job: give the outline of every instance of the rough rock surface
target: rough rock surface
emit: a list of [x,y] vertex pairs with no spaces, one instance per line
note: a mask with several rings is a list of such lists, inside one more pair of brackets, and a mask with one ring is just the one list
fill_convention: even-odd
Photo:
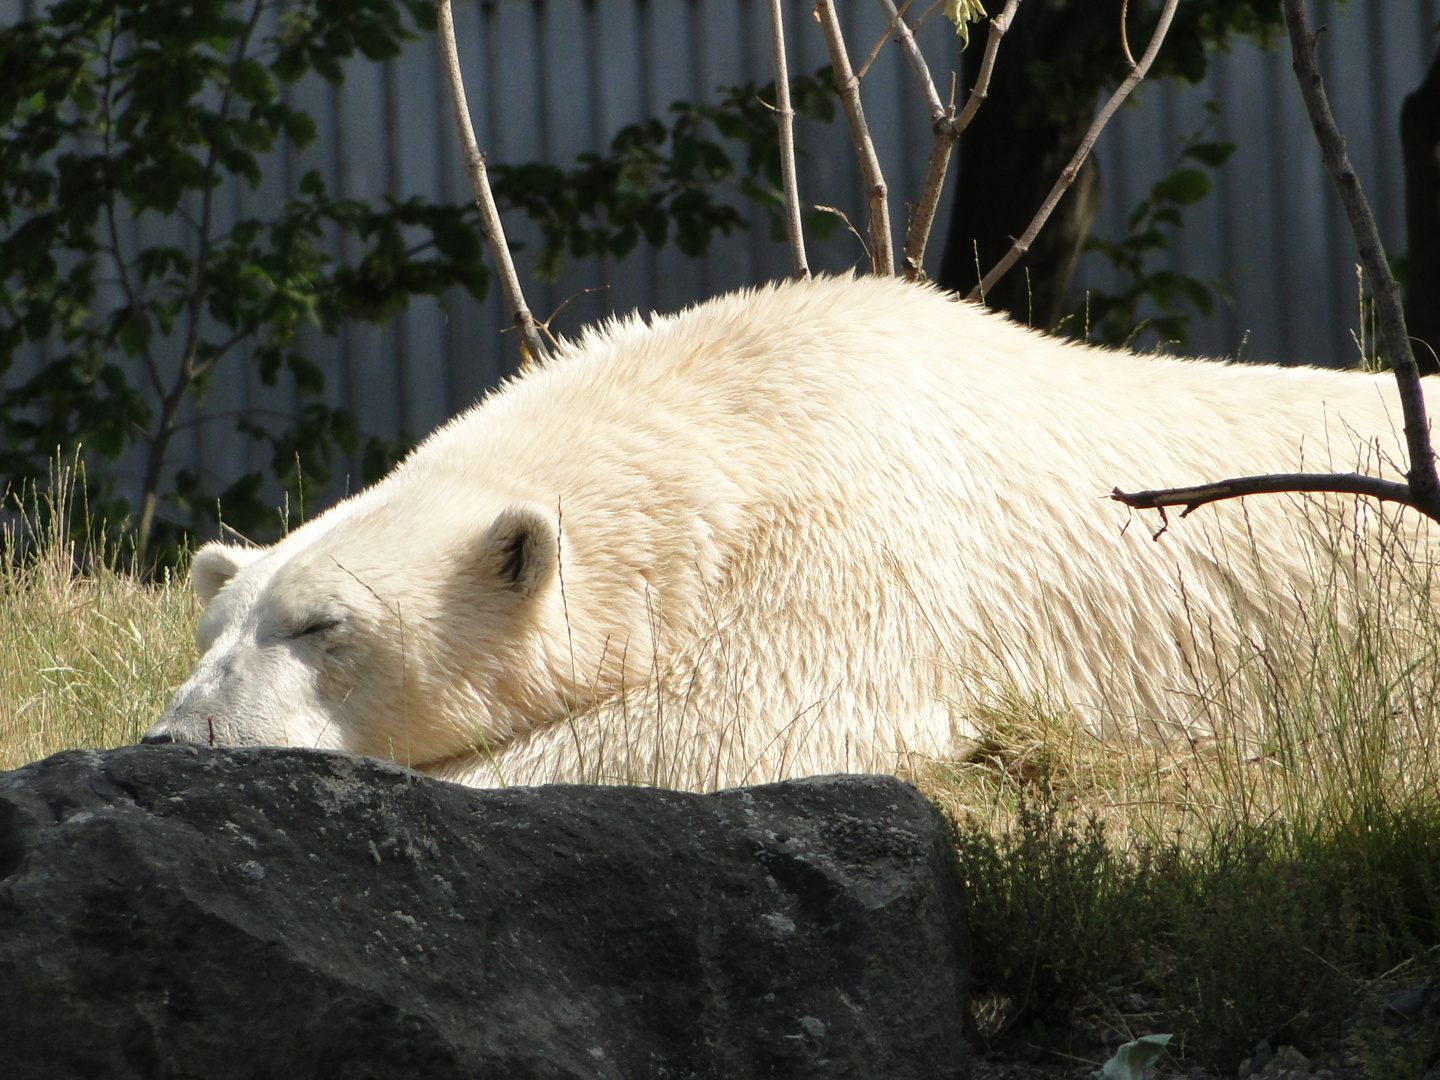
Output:
[[832,777],[700,795],[642,789],[569,787],[480,791],[442,783],[381,762],[328,752],[168,746],[63,753],[0,777],[0,1071],[9,1080],[33,1077],[363,1078],[529,1077],[965,1077],[970,1066],[963,1038],[966,963],[958,877],[936,812],[911,788],[889,777]]

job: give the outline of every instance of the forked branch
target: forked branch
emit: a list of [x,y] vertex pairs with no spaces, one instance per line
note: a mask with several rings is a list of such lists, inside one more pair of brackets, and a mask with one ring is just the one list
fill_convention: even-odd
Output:
[[888,213],[887,190],[878,158],[865,119],[859,93],[859,80],[852,69],[833,0],[817,0],[814,11],[824,33],[833,69],[836,88],[846,115],[869,205],[870,250],[873,273],[883,276],[894,274],[893,244]]
[[779,130],[779,143],[785,213],[784,218],[796,277],[803,280],[811,277],[804,242],[796,173],[793,125],[795,113],[791,102],[781,0],[771,0],[772,47],[774,76],[776,89],[776,117]]
[[1000,42],[1013,20],[1021,0],[1010,0],[999,14],[990,19],[985,51],[976,81],[959,116],[955,115],[953,105],[942,104],[929,70],[911,28],[896,9],[893,0],[877,0],[891,21],[895,36],[905,55],[929,111],[935,140],[929,159],[924,185],[908,230],[902,260],[902,271],[907,280],[916,281],[924,278],[923,261],[956,139],[969,124],[988,94],[988,88]]
[[1310,30],[1305,7],[1301,0],[1284,0],[1283,7],[1292,48],[1293,66],[1327,173],[1336,187],[1357,244],[1359,256],[1374,289],[1378,320],[1396,378],[1401,400],[1410,466],[1407,478],[1418,508],[1440,521],[1440,494],[1424,399],[1403,313],[1400,290],[1391,272],[1371,209],[1346,151],[1345,142],[1333,117],[1316,60],[1317,35]]
[[514,325],[521,333],[523,345],[522,368],[547,356],[535,319],[525,302],[488,179],[484,156],[478,146],[471,122],[458,55],[450,0],[436,0],[438,36],[465,167],[474,192],[487,242],[491,250],[506,303],[511,311]]
[[984,278],[967,296],[970,301],[980,301],[1026,252],[1064,194],[1072,184],[1100,133],[1116,110],[1144,78],[1164,41],[1179,0],[1167,0],[1145,53],[1096,116],[1081,143],[1022,236],[1014,241],[1004,257],[986,274]]
[[1311,31],[1303,0],[1283,0],[1283,9],[1292,48],[1293,66],[1327,173],[1335,185],[1357,243],[1361,261],[1374,286],[1380,327],[1388,348],[1401,399],[1410,465],[1404,485],[1359,474],[1279,474],[1239,478],[1203,486],[1128,493],[1115,489],[1111,497],[1133,508],[1158,508],[1179,505],[1186,507],[1181,516],[1206,503],[1252,494],[1288,492],[1330,492],[1363,495],[1413,508],[1440,522],[1440,495],[1424,399],[1399,296],[1371,211],[1332,114],[1316,59],[1317,34]]
[[1199,507],[1213,502],[1250,495],[1290,492],[1317,493],[1321,492],[1370,496],[1382,501],[1393,502],[1423,510],[1417,503],[1408,485],[1361,474],[1292,473],[1235,478],[1190,487],[1142,491],[1127,493],[1115,488],[1109,497],[1134,509],[1160,509],[1182,506],[1182,518]]

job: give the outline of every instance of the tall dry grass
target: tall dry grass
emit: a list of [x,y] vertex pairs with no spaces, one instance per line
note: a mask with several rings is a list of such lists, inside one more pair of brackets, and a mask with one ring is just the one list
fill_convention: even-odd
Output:
[[[1350,516],[1329,516],[1312,556],[1313,584],[1304,596],[1267,598],[1286,620],[1264,638],[1242,634],[1216,675],[1195,676],[1188,725],[1208,736],[1164,744],[1140,739],[1102,741],[1087,734],[1067,703],[1037,694],[1004,693],[972,715],[983,735],[963,757],[917,764],[910,777],[961,826],[954,840],[967,885],[977,1028],[989,1040],[1035,1031],[1064,1032],[1072,1014],[1126,1026],[1114,1000],[1139,988],[1156,1002],[1146,1025],[1176,1034],[1176,1056],[1230,1068],[1260,1040],[1323,1048],[1370,996],[1383,1000],[1399,979],[1440,978],[1440,621],[1431,603],[1437,583],[1430,546],[1392,520],[1366,521],[1351,507]],[[88,546],[68,540],[64,482],[5,522],[0,556],[0,770],[72,747],[107,747],[136,741],[196,662],[192,631],[200,606],[181,579],[139,582]],[[1429,1048],[1380,1022],[1349,1027],[1349,1043],[1424,1060]],[[1223,636],[1193,624],[1192,643],[1201,651]]]
[[[1313,583],[1309,595],[1262,598],[1277,620],[1266,640],[1240,631],[1240,647],[1226,647],[1219,677],[1194,678],[1188,728],[1210,734],[1163,744],[1148,740],[1100,740],[1084,731],[1063,701],[1016,694],[991,703],[977,719],[986,732],[966,761],[929,763],[912,778],[959,821],[977,823],[994,832],[1010,828],[1039,778],[1082,814],[1095,813],[1119,845],[1208,844],[1218,831],[1282,821],[1305,830],[1349,829],[1377,814],[1440,817],[1440,618],[1432,603],[1439,581],[1433,548],[1414,521],[1366,508],[1297,500],[1297,513],[1313,514],[1319,539],[1309,555]],[[1215,628],[1190,624],[1191,647],[1217,653]]]
[[134,742],[154,720],[171,692],[186,678],[196,659],[192,634],[200,606],[183,582],[172,578],[146,584],[126,573],[96,545],[69,539],[70,498],[78,488],[62,473],[47,490],[10,503],[0,539],[0,771],[65,749],[110,747]]
[[[1275,821],[1342,828],[1375,812],[1434,814],[1440,801],[1440,622],[1432,608],[1435,574],[1425,547],[1391,518],[1363,523],[1353,513],[1327,518],[1318,532],[1331,538],[1312,553],[1315,583],[1309,596],[1278,598],[1274,606],[1292,612],[1285,633],[1232,652],[1221,678],[1193,686],[1193,709],[1213,737],[1164,745],[1143,739],[1099,741],[1074,723],[1064,703],[1016,693],[991,701],[975,719],[985,733],[965,759],[923,763],[910,776],[956,819],[999,832],[1009,828],[1039,777],[1080,811],[1097,813],[1118,845],[1208,841],[1218,828]],[[181,578],[142,583],[87,545],[68,539],[71,484],[62,476],[5,521],[0,569],[0,768],[11,768],[68,747],[109,747],[135,741],[195,665],[193,629],[200,607]],[[1196,649],[1206,648],[1208,628],[1193,626]]]

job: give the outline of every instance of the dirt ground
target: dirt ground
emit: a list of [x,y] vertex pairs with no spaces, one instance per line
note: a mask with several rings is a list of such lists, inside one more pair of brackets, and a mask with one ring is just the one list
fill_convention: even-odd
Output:
[[[1154,1080],[1440,1080],[1440,986],[1427,979],[1409,979],[1369,986],[1358,996],[1353,1016],[1329,1036],[1301,1049],[1258,1039],[1253,1053],[1229,1067],[1185,1067],[1191,1063],[1165,1057],[1145,1074]],[[1156,1002],[1132,993],[1115,1005],[1078,1009],[1067,1030],[1010,1035],[976,1054],[974,1080],[1093,1080],[1119,1044],[1139,1036],[1165,1030],[1154,1026]],[[977,1019],[983,1025],[985,1018],[983,1006]]]

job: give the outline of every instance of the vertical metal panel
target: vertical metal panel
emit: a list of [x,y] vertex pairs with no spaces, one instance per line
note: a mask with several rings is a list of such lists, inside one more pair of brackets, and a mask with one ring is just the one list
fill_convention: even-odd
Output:
[[[1230,298],[1212,320],[1194,320],[1192,348],[1211,355],[1234,355],[1243,348],[1244,359],[1351,366],[1359,356],[1350,332],[1358,326],[1355,247],[1335,194],[1323,172],[1289,64],[1288,44],[1282,37],[1270,53],[1247,41],[1233,42],[1230,53],[1213,55],[1205,83],[1172,89],[1182,118],[1188,104],[1214,100],[1221,108],[1217,134],[1239,147],[1217,178],[1216,192],[1204,203],[1189,209],[1167,265],[1222,282]],[[1420,83],[1435,51],[1436,0],[1350,0],[1346,4],[1316,3],[1313,18],[1328,29],[1321,39],[1320,59],[1336,116],[1391,255],[1404,251],[1403,178],[1397,139],[1400,101]],[[1136,133],[1167,92],[1161,86],[1142,86],[1138,109],[1122,110],[1097,146],[1107,187],[1096,235],[1122,236],[1126,213],[1169,165],[1174,150],[1137,140]],[[1082,261],[1078,286],[1109,289],[1114,283],[1093,255]]]

